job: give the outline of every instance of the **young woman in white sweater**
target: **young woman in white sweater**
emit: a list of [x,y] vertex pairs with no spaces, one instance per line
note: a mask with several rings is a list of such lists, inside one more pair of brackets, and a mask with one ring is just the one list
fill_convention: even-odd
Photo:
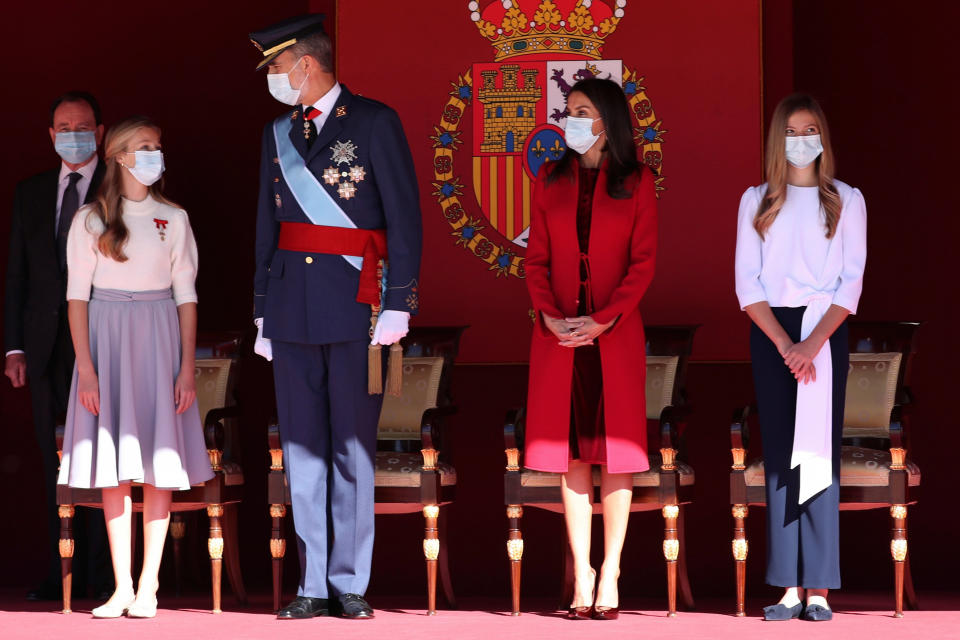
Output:
[[826,119],[820,106],[812,97],[798,93],[782,100],[773,114],[767,145],[766,184],[746,189],[740,204],[735,266],[739,304],[752,320],[751,354],[763,444],[768,530],[767,583],[785,588],[780,602],[764,609],[765,620],[783,620],[799,617],[815,621],[832,619],[827,599],[828,590],[840,587],[838,543],[840,448],[849,353],[846,318],[857,310],[866,259],[866,210],[861,192],[834,178],[834,161]]
[[[76,355],[59,482],[73,487],[101,489],[117,589],[107,603],[92,610],[94,617],[154,617],[159,566],[169,522],[171,493],[212,478],[197,407],[194,375],[197,299],[194,283],[197,269],[197,249],[186,213],[163,196],[158,182],[164,170],[159,128],[147,118],[133,117],[114,126],[105,138],[106,175],[95,201],[76,214],[67,240],[68,314]],[[131,578],[131,484],[143,485],[144,507],[144,563],[136,593]]]

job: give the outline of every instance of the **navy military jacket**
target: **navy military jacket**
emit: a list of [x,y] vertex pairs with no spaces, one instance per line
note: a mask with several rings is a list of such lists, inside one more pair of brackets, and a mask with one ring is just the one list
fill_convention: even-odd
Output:
[[[294,119],[289,136],[311,172],[359,229],[386,229],[388,260],[387,282],[382,297],[382,309],[418,312],[418,283],[422,236],[419,198],[413,160],[397,113],[385,104],[353,94],[341,84],[341,94],[309,150],[303,132],[300,107],[281,117]],[[263,333],[265,338],[308,344],[322,344],[369,339],[371,306],[356,302],[360,272],[339,255],[284,251],[277,248],[281,222],[311,223],[285,182],[279,163],[273,124],[266,125],[263,136],[257,221],[254,317],[264,317]],[[347,148],[350,163],[340,163]],[[337,172],[352,173],[346,177],[335,176]]]

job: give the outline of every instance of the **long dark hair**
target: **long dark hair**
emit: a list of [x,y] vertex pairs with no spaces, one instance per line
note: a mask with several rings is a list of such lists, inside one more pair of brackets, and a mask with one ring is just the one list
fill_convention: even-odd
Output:
[[[629,107],[623,89],[615,82],[609,79],[591,78],[577,82],[569,93],[579,92],[586,96],[598,111],[599,116],[603,121],[606,138],[603,150],[606,154],[607,166],[607,193],[611,198],[626,199],[632,197],[634,182],[630,178],[638,175],[644,166],[637,160]],[[568,148],[564,156],[556,162],[546,179],[547,186],[563,175],[573,179],[573,159],[579,159],[580,154]]]

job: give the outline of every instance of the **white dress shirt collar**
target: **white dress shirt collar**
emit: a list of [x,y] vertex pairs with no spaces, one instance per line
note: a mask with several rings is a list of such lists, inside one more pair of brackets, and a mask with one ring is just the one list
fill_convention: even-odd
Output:
[[341,85],[337,82],[319,99],[313,104],[313,108],[317,109],[322,113],[313,120],[318,132],[321,130],[326,120],[330,113],[334,108],[337,101],[342,91]]
[[[95,152],[93,159],[87,164],[76,170],[76,172],[81,174],[81,180],[91,181],[98,165],[99,160],[97,155]],[[63,182],[74,170],[70,169],[65,163],[62,162],[58,182]]]

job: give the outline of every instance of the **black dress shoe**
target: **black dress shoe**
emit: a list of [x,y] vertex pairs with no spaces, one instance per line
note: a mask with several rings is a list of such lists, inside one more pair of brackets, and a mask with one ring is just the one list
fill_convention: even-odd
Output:
[[832,610],[817,604],[807,605],[801,617],[803,620],[812,621],[827,621],[832,620]]
[[792,607],[788,607],[779,602],[778,604],[764,607],[764,620],[769,621],[781,621],[799,618],[804,608],[803,603],[798,603]]
[[295,600],[277,612],[277,619],[305,619],[320,616],[326,616],[330,615],[329,604],[329,600],[325,598],[317,598],[297,596]]
[[375,616],[372,607],[365,601],[363,597],[357,594],[348,594],[341,594],[338,598],[340,605],[340,609],[339,613],[340,617],[352,619],[371,619]]

